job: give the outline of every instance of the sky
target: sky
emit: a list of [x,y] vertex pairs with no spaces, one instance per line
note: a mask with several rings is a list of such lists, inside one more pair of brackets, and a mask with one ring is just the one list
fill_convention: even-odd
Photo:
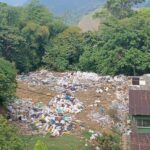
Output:
[[16,6],[21,5],[22,5],[28,0],[0,0],[0,2],[4,2],[9,4],[12,5]]

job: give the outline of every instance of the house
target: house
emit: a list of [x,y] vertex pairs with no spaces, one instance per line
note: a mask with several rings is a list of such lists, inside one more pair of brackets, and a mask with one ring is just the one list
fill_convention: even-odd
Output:
[[145,75],[141,77],[133,77],[132,84],[132,85],[129,90],[129,114],[131,121],[131,127],[132,131],[131,136],[131,150],[150,150],[150,75],[148,74]]

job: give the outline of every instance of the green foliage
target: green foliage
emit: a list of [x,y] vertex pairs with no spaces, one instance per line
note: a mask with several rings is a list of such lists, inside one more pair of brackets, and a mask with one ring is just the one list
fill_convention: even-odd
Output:
[[120,135],[118,133],[114,133],[115,132],[108,134],[109,133],[104,133],[103,135],[98,138],[98,141],[101,149],[104,150],[121,150],[121,142]]
[[53,70],[62,71],[69,69],[73,70],[76,69],[79,61],[80,56],[83,52],[83,46],[82,48],[83,39],[82,35],[79,33],[79,29],[75,27],[76,28],[72,27],[67,29],[63,32],[58,35],[47,47],[47,49],[44,57],[43,60],[44,64],[45,62],[46,67]]
[[32,1],[31,3],[24,7],[12,7],[7,5],[3,3],[0,3],[0,21],[1,19],[0,26],[0,56],[4,57],[8,60],[12,62],[15,62],[17,69],[21,72],[27,72],[35,69],[41,66],[41,61],[43,56],[45,52],[45,47],[55,36],[61,32],[66,28],[61,19],[53,16],[48,10],[47,8],[39,4],[38,1]]
[[19,69],[21,71],[27,71],[33,67],[31,66],[29,56],[31,52],[27,48],[26,52],[25,50],[27,47],[26,41],[25,40],[19,32],[18,28],[5,26],[0,26],[0,56],[2,56],[6,58],[8,60],[12,62],[15,62],[16,64],[17,69]]
[[92,33],[85,33],[83,34],[78,32],[70,31],[74,29],[68,29],[61,33],[47,46],[45,56],[43,57],[43,61],[47,68],[54,70],[60,71],[81,69],[83,71],[93,71],[105,75],[109,74],[110,75],[122,74],[131,75],[139,75],[150,71],[150,59],[149,55],[150,43],[149,39],[150,31],[149,26],[150,28],[150,16],[149,18],[150,9],[142,9],[132,16],[131,17],[119,20],[113,17],[110,17],[106,19],[98,32]]
[[130,15],[134,14],[135,11],[132,9],[133,6],[139,3],[141,3],[145,1],[146,0],[107,0],[106,7],[107,9],[110,13],[111,14],[117,18],[121,19],[127,17],[132,16]]
[[122,20],[110,19],[105,24],[102,28],[99,33],[100,40],[97,45],[97,51],[95,57],[96,57],[97,67],[97,72],[104,74],[109,74],[113,75],[122,73],[123,74],[131,75],[142,74],[148,72],[150,68],[150,60],[149,53],[150,45],[149,38],[150,32],[149,28],[150,24],[150,19],[149,15],[150,9],[146,9],[141,10],[131,17]]
[[96,51],[95,46],[97,46],[97,42],[100,40],[96,33],[87,32],[89,33],[84,33],[83,38],[84,36],[84,44],[83,42],[84,51],[82,55],[80,57],[79,62],[79,66],[82,71],[91,71],[96,72],[96,61],[95,57],[96,59],[95,55]]
[[15,94],[16,84],[16,79],[15,81],[16,75],[16,71],[14,66],[7,61],[3,60],[5,59],[0,58],[0,104],[1,104],[6,101],[6,102],[10,100],[11,100],[12,96],[16,95]]
[[108,0],[106,5],[101,14],[96,14],[96,16],[101,17],[101,28],[95,33],[87,32],[89,33],[81,33],[77,27],[66,27],[61,18],[55,17],[49,12],[47,8],[41,5],[38,0],[34,0],[24,7],[14,7],[8,6],[4,3],[0,3],[0,57],[3,57],[8,60],[15,63],[17,68],[21,72],[28,72],[37,69],[42,66],[44,66],[51,70],[59,71],[74,70],[91,71],[106,75],[126,74],[127,75],[139,75],[150,71],[150,23],[150,9],[143,9],[136,11],[132,10],[132,6],[145,0]]
[[46,146],[42,141],[38,140],[35,145],[34,150],[48,150]]
[[16,131],[16,129],[14,129],[14,127],[8,124],[6,119],[0,115],[0,150],[23,150],[23,145],[22,141],[18,135]]

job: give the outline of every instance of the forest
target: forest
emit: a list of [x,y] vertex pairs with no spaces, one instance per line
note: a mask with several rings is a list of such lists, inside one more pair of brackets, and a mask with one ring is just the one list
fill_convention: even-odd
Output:
[[101,13],[94,15],[100,19],[101,19],[101,25],[98,31],[94,32],[81,33],[79,27],[69,26],[65,25],[62,18],[56,17],[45,7],[33,1],[28,5],[24,7],[13,7],[3,3],[0,3],[0,21],[0,56],[13,63],[16,67],[19,73],[32,71],[37,69],[40,67],[44,67],[50,70],[60,71],[73,70],[92,71],[104,75],[114,75],[118,74],[133,75],[138,75],[149,72],[149,50],[150,46],[149,37],[150,32],[149,28],[150,20],[150,12],[149,8],[145,8],[135,11],[130,8],[126,8],[121,10],[114,5],[111,5],[111,0],[110,0],[107,7],[108,9],[106,13],[106,7]]

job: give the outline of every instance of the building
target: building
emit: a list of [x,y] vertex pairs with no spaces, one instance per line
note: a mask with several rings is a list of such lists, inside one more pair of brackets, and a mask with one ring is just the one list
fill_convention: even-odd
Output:
[[129,114],[131,121],[131,126],[132,130],[131,137],[131,150],[150,150],[150,75],[148,74],[141,77],[134,77],[132,81],[132,85],[129,90]]

